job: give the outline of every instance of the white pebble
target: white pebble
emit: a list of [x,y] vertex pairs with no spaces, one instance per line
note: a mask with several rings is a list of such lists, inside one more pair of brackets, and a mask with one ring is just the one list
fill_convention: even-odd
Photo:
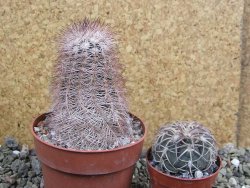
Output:
[[182,174],[182,178],[189,178],[189,173],[187,172],[183,173]]
[[198,170],[196,171],[195,172],[195,178],[202,178],[203,177],[203,173],[199,170]]
[[236,167],[238,167],[240,163],[240,161],[236,158],[235,158],[230,162]]
[[40,128],[38,127],[34,127],[34,131],[37,132],[41,131],[40,130]]
[[19,155],[20,153],[20,151],[16,150],[14,150],[13,153],[15,155]]

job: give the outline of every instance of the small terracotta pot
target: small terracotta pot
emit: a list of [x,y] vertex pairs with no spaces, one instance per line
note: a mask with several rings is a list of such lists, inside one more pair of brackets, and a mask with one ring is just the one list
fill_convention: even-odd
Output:
[[217,161],[216,163],[219,167],[216,172],[215,172],[211,175],[203,178],[191,179],[180,178],[166,174],[158,170],[151,165],[150,162],[152,159],[151,152],[151,148],[150,148],[147,153],[147,163],[148,171],[150,176],[151,188],[211,188],[214,184],[219,172],[221,168],[221,161],[220,157],[217,157]]
[[136,142],[123,147],[109,150],[91,151],[84,151],[61,148],[45,142],[38,137],[34,131],[33,127],[37,126],[39,122],[44,120],[46,118],[46,114],[41,114],[33,123],[32,128],[32,132],[34,139],[35,149],[38,157],[42,165],[42,170],[44,178],[45,188],[102,188],[109,188],[113,187],[118,188],[129,188],[131,184],[135,163],[139,159],[146,131],[144,124],[142,123],[144,134],[142,138]]

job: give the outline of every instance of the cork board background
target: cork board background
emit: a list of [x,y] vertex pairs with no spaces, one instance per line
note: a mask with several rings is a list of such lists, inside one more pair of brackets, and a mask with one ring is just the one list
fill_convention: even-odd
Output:
[[211,0],[207,1],[201,0],[190,0],[178,1],[174,0],[112,1],[98,0],[88,1],[76,0],[40,1],[14,0],[12,1],[0,1],[0,81],[0,138],[3,139],[7,135],[15,136],[22,142],[32,144],[33,140],[29,130],[29,126],[35,116],[47,111],[49,107],[49,94],[48,89],[52,66],[56,58],[56,45],[53,41],[60,29],[75,20],[79,20],[87,16],[93,18],[100,17],[106,23],[111,24],[119,35],[120,61],[125,67],[124,75],[127,80],[128,99],[130,106],[130,111],[142,119],[148,128],[148,133],[145,147],[149,146],[156,131],[163,122],[191,119],[199,121],[211,129],[215,135],[218,143],[236,142],[236,114],[238,110],[240,74],[240,26],[243,9],[243,0]]

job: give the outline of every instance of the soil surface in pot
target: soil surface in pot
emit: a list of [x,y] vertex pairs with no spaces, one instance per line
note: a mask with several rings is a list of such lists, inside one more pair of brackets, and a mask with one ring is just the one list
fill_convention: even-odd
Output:
[[[0,188],[42,188],[44,187],[41,168],[39,160],[37,159],[35,151],[33,149],[29,149],[27,145],[18,143],[16,139],[9,137],[7,137],[0,147]],[[237,148],[232,144],[228,144],[218,151],[222,159],[222,168],[219,174],[214,188],[250,188],[250,148]],[[146,153],[143,152],[140,159],[136,164],[136,166],[132,181],[131,188],[149,188],[149,177],[147,172],[146,161],[145,157]]]
[[217,163],[218,161],[214,164],[213,164],[207,169],[203,171],[198,170],[194,172],[191,175],[189,172],[175,173],[171,173],[166,171],[162,171],[159,163],[155,162],[153,159],[152,154],[150,154],[149,161],[150,159],[150,164],[156,169],[159,171],[165,173],[163,174],[168,174],[168,175],[180,178],[188,179],[203,178],[211,175],[217,171],[219,167]]
[[[40,121],[38,124],[38,126],[34,127],[34,131],[40,139],[44,141],[53,145],[58,146],[64,148],[71,148],[69,147],[68,147],[67,143],[58,142],[55,138],[55,133],[52,129],[47,126],[48,124],[45,119],[44,121]],[[140,120],[136,117],[132,115],[130,115],[132,124],[133,140],[130,141],[125,139],[124,142],[123,146],[133,143],[137,141],[141,138],[143,137],[144,133]],[[107,149],[106,147],[107,150],[113,149],[118,147],[114,142],[114,145],[110,145]],[[72,149],[74,149],[73,147]]]

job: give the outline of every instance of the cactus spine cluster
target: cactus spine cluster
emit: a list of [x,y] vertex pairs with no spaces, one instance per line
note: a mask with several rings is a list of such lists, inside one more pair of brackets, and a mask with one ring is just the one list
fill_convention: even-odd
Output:
[[127,103],[124,94],[124,82],[121,73],[121,66],[118,62],[117,53],[117,43],[112,34],[109,27],[98,20],[91,21],[87,19],[83,21],[72,25],[63,31],[59,38],[58,62],[55,66],[51,92],[52,94],[52,101],[51,114],[47,117],[48,126],[51,130],[53,139],[57,141],[58,145],[62,145],[68,148],[82,150],[91,150],[110,149],[128,144],[133,140],[131,124],[131,119],[128,113]]
[[214,138],[210,131],[197,122],[191,121],[179,121],[181,122],[170,123],[165,125],[161,127],[154,141],[152,148],[152,155],[155,162],[159,164],[160,170],[164,172],[177,174],[182,173],[187,173],[193,177],[194,172],[198,170],[200,171],[204,171],[210,168],[211,165],[215,163],[217,155],[216,143]]

